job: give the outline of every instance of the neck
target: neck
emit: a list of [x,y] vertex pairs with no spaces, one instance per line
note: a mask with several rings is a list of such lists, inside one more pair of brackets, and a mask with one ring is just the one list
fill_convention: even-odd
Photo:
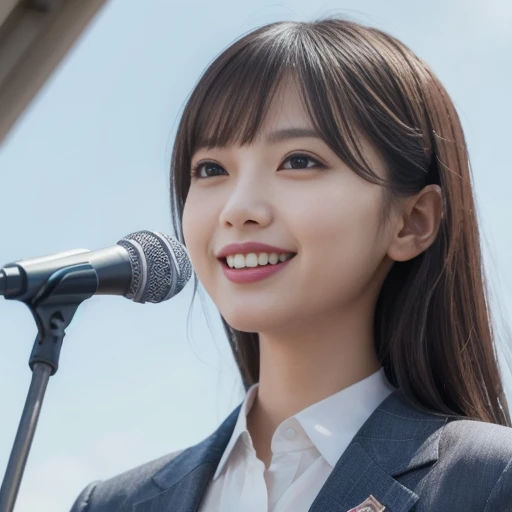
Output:
[[274,333],[260,333],[260,376],[257,396],[248,417],[248,427],[256,449],[262,459],[268,458],[272,435],[281,422],[309,406],[371,375],[381,367],[374,350],[372,320],[364,321],[356,315],[348,314],[342,319],[338,313],[334,320],[324,319],[313,326],[302,325],[294,331]]

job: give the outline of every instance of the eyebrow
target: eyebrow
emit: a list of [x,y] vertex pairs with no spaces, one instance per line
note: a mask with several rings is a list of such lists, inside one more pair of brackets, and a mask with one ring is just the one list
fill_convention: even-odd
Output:
[[[321,140],[323,139],[319,135],[314,129],[310,128],[294,127],[295,128],[290,128],[278,130],[271,133],[267,136],[265,140],[267,144],[276,144],[287,140],[299,138],[315,138]],[[197,146],[196,151],[209,147],[214,147],[210,144],[211,140],[206,140]]]

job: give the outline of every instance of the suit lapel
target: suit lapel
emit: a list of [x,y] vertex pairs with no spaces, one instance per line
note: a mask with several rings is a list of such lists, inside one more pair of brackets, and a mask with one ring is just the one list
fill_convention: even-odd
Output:
[[356,507],[372,495],[385,507],[386,512],[409,512],[420,499],[415,492],[398,482],[397,477],[432,464],[438,459],[438,450],[440,427],[447,422],[446,417],[422,412],[408,403],[401,393],[394,391],[377,409],[358,432],[347,449],[340,458],[311,507],[309,512],[345,512]]
[[241,406],[238,406],[226,419],[214,433],[199,444],[185,450],[154,475],[153,480],[161,492],[135,504],[132,512],[197,512],[207,486],[213,476],[221,457],[234,429],[238,414]]
[[[359,505],[371,494],[386,507],[386,512],[409,512],[418,500],[419,496],[396,480],[399,476],[437,461],[440,428],[446,421],[446,417],[422,412],[410,405],[400,392],[393,392],[374,412],[359,431],[335,466],[311,507],[309,512],[345,512]],[[152,477],[160,492],[134,505],[133,512],[194,512],[198,510],[205,491],[214,474],[223,452],[231,436],[240,410],[239,405],[212,435],[199,444],[184,451]]]
[[351,444],[344,453],[318,495],[311,507],[309,512],[346,512],[363,502],[372,494],[385,507],[386,512],[408,512],[417,501],[418,497],[415,493],[405,487],[379,467],[358,442]]
[[206,463],[197,467],[187,474],[180,480],[170,487],[146,500],[136,503],[133,507],[133,512],[193,512],[197,511],[204,492],[215,471],[215,465],[211,463]]

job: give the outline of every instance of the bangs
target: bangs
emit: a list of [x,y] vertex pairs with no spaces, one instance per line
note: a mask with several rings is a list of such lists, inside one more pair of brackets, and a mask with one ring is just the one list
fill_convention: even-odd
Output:
[[191,119],[189,134],[190,147],[192,153],[203,147],[209,148],[233,145],[243,145],[252,142],[258,133],[268,111],[270,105],[283,79],[285,72],[282,66],[268,62],[264,55],[239,55],[215,78],[203,97],[195,119]]
[[318,135],[335,154],[353,170],[369,181],[383,185],[383,180],[372,170],[370,162],[365,158],[361,144],[363,124],[350,97],[350,85],[344,74],[342,62],[325,58],[335,52],[325,50],[330,43],[308,30],[307,26],[300,23],[281,23],[270,30],[266,28],[264,37],[252,36],[250,44],[241,39],[216,59],[203,75],[193,93],[182,124],[189,159],[198,149],[250,144],[255,139],[266,117],[270,105],[281,86],[290,81],[296,84],[305,109]]

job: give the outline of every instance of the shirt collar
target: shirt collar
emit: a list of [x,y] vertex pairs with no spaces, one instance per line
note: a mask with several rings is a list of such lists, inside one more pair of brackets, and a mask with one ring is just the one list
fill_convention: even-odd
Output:
[[[326,461],[333,467],[346,449],[357,432],[378,406],[394,389],[386,379],[383,367],[368,377],[304,409],[293,416],[300,424],[312,442]],[[213,478],[215,480],[222,472],[241,434],[248,435],[247,426],[247,415],[250,411],[256,397],[259,384],[257,382],[248,389],[237,419],[232,435],[220,460]]]
[[214,481],[219,476],[227,462],[239,438],[245,432],[248,436],[247,423],[247,416],[253,404],[256,397],[259,384],[255,383],[247,390],[246,395],[239,412],[233,432],[220,460],[213,478]]
[[368,377],[304,409],[295,415],[296,418],[320,453],[333,468],[352,440],[362,426],[384,399],[388,397],[394,390],[387,379],[383,368]]

